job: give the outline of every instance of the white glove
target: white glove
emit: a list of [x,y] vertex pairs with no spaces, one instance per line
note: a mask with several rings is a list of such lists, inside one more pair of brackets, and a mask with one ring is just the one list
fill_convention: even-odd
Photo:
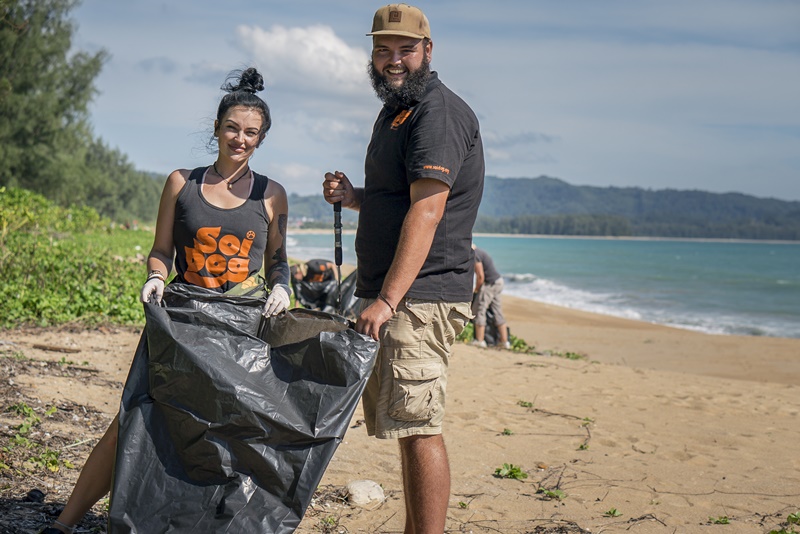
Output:
[[165,286],[164,281],[157,277],[152,277],[146,281],[142,288],[140,298],[141,302],[145,303],[150,302],[156,304],[160,304],[161,302]]
[[268,297],[262,313],[266,317],[274,316],[287,309],[290,304],[290,300],[291,290],[289,286],[285,284],[275,284]]

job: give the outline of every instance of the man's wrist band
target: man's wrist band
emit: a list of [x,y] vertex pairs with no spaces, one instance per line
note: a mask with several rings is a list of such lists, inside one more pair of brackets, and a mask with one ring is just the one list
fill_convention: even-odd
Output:
[[150,279],[157,278],[161,280],[162,282],[165,281],[165,277],[161,272],[157,270],[152,270],[148,275],[147,280],[149,281]]
[[378,293],[378,299],[382,300],[390,309],[392,313],[393,314],[397,313],[395,308],[386,298],[382,293]]

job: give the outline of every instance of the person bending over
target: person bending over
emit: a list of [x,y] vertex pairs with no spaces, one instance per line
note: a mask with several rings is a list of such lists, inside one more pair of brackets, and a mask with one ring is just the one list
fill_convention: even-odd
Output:
[[504,285],[504,280],[495,267],[492,259],[487,252],[473,244],[475,267],[475,292],[474,311],[475,315],[474,322],[475,330],[472,345],[487,348],[485,337],[487,322],[487,312],[491,310],[499,336],[499,346],[507,349],[511,348],[508,336],[508,329],[502,311],[501,295]]

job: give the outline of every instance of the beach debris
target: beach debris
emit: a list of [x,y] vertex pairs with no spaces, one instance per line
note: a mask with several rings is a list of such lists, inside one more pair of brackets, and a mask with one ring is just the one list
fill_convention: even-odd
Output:
[[43,503],[45,498],[45,493],[38,489],[36,488],[29,490],[24,498],[24,502]]
[[41,344],[33,344],[33,348],[45,351],[57,352],[66,353],[80,353],[81,349],[69,347],[51,345]]
[[385,499],[385,494],[383,488],[376,482],[369,480],[357,480],[348,483],[346,487],[347,500],[351,505],[364,506],[376,503],[382,503]]

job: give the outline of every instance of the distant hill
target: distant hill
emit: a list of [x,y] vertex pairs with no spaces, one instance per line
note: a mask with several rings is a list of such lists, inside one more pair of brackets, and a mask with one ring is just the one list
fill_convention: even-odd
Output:
[[634,187],[629,188],[578,186],[550,177],[503,179],[487,175],[476,231],[494,231],[504,233],[531,233],[585,235],[609,235],[800,240],[800,202],[755,197],[738,193],[719,194],[696,190],[652,190]]
[[[483,199],[474,231],[483,232],[563,235],[590,235],[800,240],[800,202],[755,197],[738,193],[719,194],[696,190],[653,190],[634,187],[627,188],[609,187],[575,186],[559,179],[543,176],[536,178],[501,178],[487,175]],[[290,213],[293,219],[303,217],[323,225],[332,225],[332,208],[318,195],[306,196],[290,195]],[[343,209],[343,220],[349,225],[355,224],[357,214]]]

